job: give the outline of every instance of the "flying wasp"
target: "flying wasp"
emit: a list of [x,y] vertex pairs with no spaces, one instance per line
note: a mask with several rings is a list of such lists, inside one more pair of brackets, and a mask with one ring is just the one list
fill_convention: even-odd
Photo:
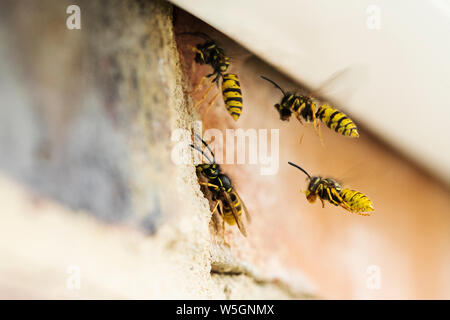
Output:
[[194,136],[199,139],[209,152],[212,157],[211,159],[200,147],[193,144],[189,146],[200,152],[208,161],[208,163],[203,163],[196,166],[197,175],[201,178],[205,179],[205,181],[199,181],[199,184],[207,188],[207,190],[211,193],[214,203],[212,213],[213,215],[217,211],[222,218],[222,236],[224,240],[225,226],[225,222],[230,225],[237,225],[242,235],[246,237],[247,233],[242,218],[242,211],[244,211],[248,222],[252,221],[246,207],[246,206],[233,186],[230,178],[222,172],[220,166],[216,163],[214,154],[207,143],[197,135]]
[[279,112],[281,121],[288,121],[293,113],[302,124],[302,119],[307,122],[312,121],[316,130],[320,133],[320,127],[319,120],[335,131],[345,136],[353,138],[360,137],[356,126],[352,120],[342,112],[334,108],[327,104],[323,104],[319,108],[316,104],[313,98],[309,96],[300,95],[290,92],[285,92],[276,82],[261,75],[261,78],[271,83],[282,92],[283,96],[281,102],[275,105],[276,110]]
[[324,207],[324,200],[328,201],[336,206],[340,206],[350,212],[365,216],[371,215],[367,212],[373,211],[374,209],[373,205],[369,198],[361,192],[344,188],[335,180],[331,178],[323,178],[318,176],[312,177],[302,168],[291,162],[287,163],[295,167],[305,173],[309,180],[310,181],[306,191],[304,192],[308,201],[311,203],[315,202],[318,196],[322,203],[322,207]]
[[[222,79],[222,95],[227,110],[235,121],[237,121],[242,112],[243,103],[242,98],[242,94],[239,80],[237,75],[232,73],[226,73],[230,64],[230,58],[225,54],[223,49],[216,44],[217,43],[207,35],[201,32],[186,32],[179,35],[191,35],[200,37],[204,39],[205,43],[196,45],[193,49],[195,53],[194,61],[202,65],[210,65],[213,70],[212,72],[201,79],[192,92],[196,92],[206,78],[214,77],[211,82],[210,86],[207,88],[202,96],[193,107],[192,110],[198,107],[203,102],[215,83],[219,88],[220,79]],[[207,113],[217,98],[220,92],[218,92],[209,103],[206,112]]]

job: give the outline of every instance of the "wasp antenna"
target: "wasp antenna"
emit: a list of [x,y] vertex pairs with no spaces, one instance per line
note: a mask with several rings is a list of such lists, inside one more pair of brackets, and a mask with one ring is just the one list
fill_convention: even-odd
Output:
[[200,152],[209,162],[211,164],[212,164],[215,162],[213,161],[205,154],[203,150],[196,146],[192,144],[190,144],[190,148],[191,147],[196,150]]
[[299,166],[291,162],[288,162],[288,164],[297,168],[306,174],[311,181],[311,177],[308,173],[308,172]]
[[213,152],[207,143],[196,133],[195,134],[195,135],[202,143],[209,151],[213,158],[213,162],[215,162],[215,156]]
[[266,77],[261,75],[260,77],[265,80],[271,83],[283,93],[283,95],[286,95],[285,91],[276,83],[272,80]]

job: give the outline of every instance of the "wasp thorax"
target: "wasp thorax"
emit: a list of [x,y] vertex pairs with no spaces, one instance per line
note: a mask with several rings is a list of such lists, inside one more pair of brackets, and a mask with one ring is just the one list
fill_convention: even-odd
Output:
[[228,192],[230,192],[232,189],[232,184],[230,178],[224,174],[220,174],[218,177],[219,181],[220,181],[221,187],[222,188]]
[[326,181],[328,182],[329,186],[333,187],[334,188],[338,191],[341,191],[342,189],[341,185],[335,180],[331,178],[327,178]]
[[209,173],[211,177],[212,176],[217,177],[219,175],[220,171],[220,166],[217,164],[212,164],[209,169]]

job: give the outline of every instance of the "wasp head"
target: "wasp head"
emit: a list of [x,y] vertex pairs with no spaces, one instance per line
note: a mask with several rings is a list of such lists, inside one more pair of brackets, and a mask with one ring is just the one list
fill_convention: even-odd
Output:
[[312,177],[307,179],[311,180],[310,181],[308,185],[307,189],[305,193],[307,200],[311,203],[315,202],[316,198],[317,198],[319,185],[323,184],[322,183],[322,179],[319,177]]
[[275,107],[278,111],[280,115],[280,119],[283,121],[288,121],[292,113],[291,108],[291,107],[295,100],[295,95],[291,93],[285,93],[280,104],[276,104]]
[[283,121],[288,121],[292,113],[290,109],[282,104],[276,104],[275,107],[275,109],[279,112],[280,118]]
[[317,193],[312,192],[308,189],[305,193],[306,197],[308,201],[308,202],[313,203],[315,202],[317,197]]
[[197,166],[197,171],[201,172],[207,179],[211,180],[215,179],[219,176],[220,172],[220,167],[218,164],[214,163],[212,164],[201,164]]
[[207,62],[207,58],[208,60],[210,55],[209,53],[204,45],[200,45],[199,43],[194,50],[196,53],[194,58],[197,63],[202,64],[206,64]]
[[215,43],[211,41],[209,41],[203,44],[198,44],[195,49],[194,49],[196,53],[195,57],[195,61],[200,64],[208,64],[212,62],[213,60],[217,59],[217,47]]

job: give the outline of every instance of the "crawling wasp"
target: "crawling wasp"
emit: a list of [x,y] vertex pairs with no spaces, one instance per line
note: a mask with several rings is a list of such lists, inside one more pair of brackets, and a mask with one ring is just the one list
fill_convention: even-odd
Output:
[[360,137],[356,126],[352,120],[342,112],[334,108],[327,104],[322,105],[318,108],[313,98],[309,96],[300,95],[290,92],[285,92],[276,82],[261,75],[261,78],[271,83],[282,92],[283,96],[281,102],[275,105],[276,110],[280,113],[280,120],[287,121],[293,113],[302,124],[302,119],[308,122],[312,121],[316,129],[320,130],[319,123],[319,119],[331,129],[345,136],[353,138]]
[[230,64],[229,57],[225,55],[224,50],[216,44],[217,43],[204,33],[200,32],[186,32],[179,35],[191,35],[201,37],[206,41],[202,44],[198,44],[192,49],[195,53],[195,62],[202,64],[206,64],[211,66],[214,71],[206,76],[208,78],[215,76],[212,82],[217,84],[219,87],[219,80],[227,70]]
[[[195,57],[194,59],[196,63],[210,65],[213,70],[210,74],[204,76],[196,86],[193,91],[195,93],[206,78],[214,77],[211,82],[210,86],[206,89],[201,99],[196,103],[192,109],[196,108],[203,102],[215,82],[219,88],[219,82],[222,78],[222,95],[227,110],[235,121],[237,121],[242,112],[243,103],[240,83],[237,75],[232,73],[226,73],[230,64],[230,58],[225,54],[223,49],[216,44],[217,43],[207,35],[201,32],[186,32],[179,35],[191,35],[201,37],[206,41],[202,44],[198,44],[192,49],[195,53]],[[218,92],[208,104],[208,110],[213,104],[219,94]]]
[[199,184],[205,187],[211,193],[212,199],[214,202],[212,213],[213,215],[217,211],[222,218],[222,236],[224,239],[225,225],[225,221],[230,225],[238,224],[237,225],[242,235],[247,236],[247,233],[243,222],[241,218],[243,210],[249,223],[251,219],[246,206],[233,186],[230,178],[222,172],[220,166],[216,163],[214,154],[208,144],[200,137],[196,133],[195,137],[199,139],[209,152],[212,157],[211,159],[200,147],[193,144],[189,146],[200,152],[208,161],[208,163],[203,163],[196,166],[197,175],[205,181],[199,181]]
[[295,167],[305,173],[310,181],[307,190],[304,192],[308,201],[313,204],[318,196],[322,203],[322,207],[324,207],[324,199],[336,206],[340,206],[350,212],[361,215],[368,216],[370,211],[374,210],[373,205],[369,198],[362,193],[354,190],[343,188],[334,178],[323,178],[318,176],[312,177],[302,168],[291,162],[287,163]]

